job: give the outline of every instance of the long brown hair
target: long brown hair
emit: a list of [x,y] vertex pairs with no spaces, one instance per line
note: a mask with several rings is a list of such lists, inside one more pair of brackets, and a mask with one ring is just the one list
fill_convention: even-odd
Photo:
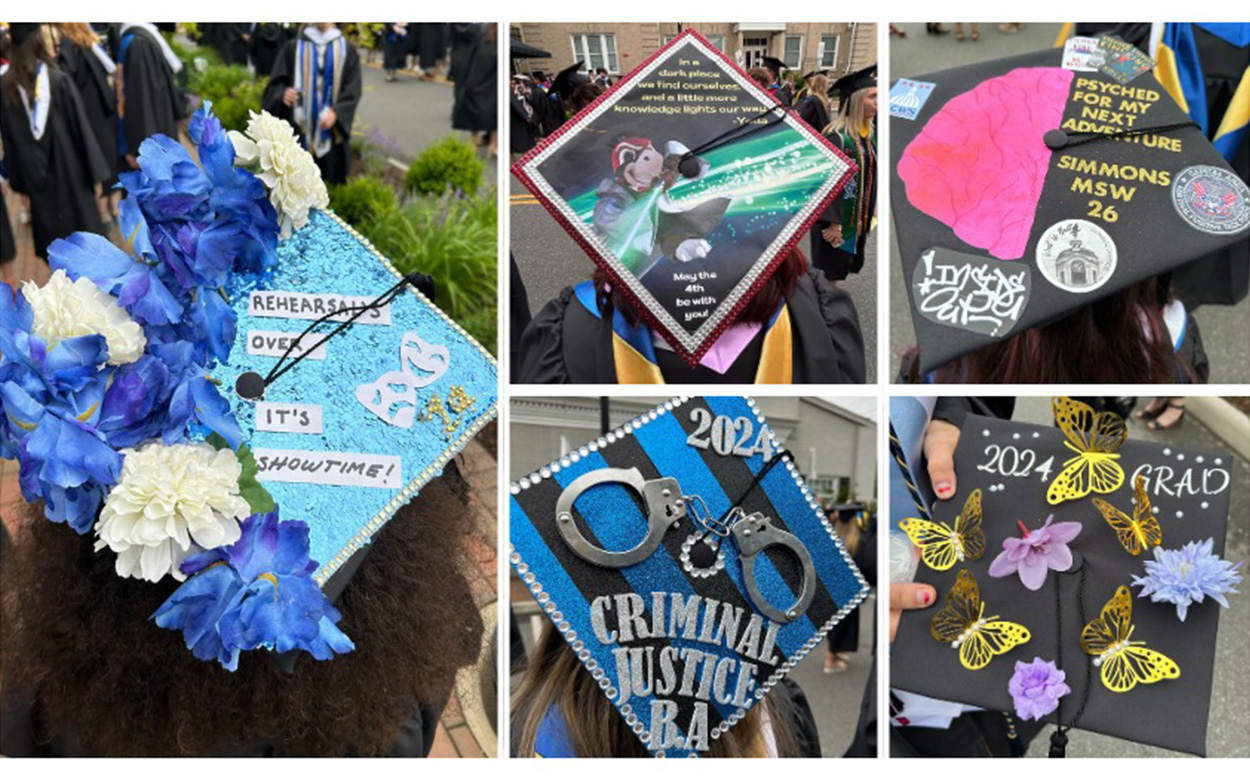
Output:
[[[743,323],[768,323],[783,300],[791,296],[800,279],[808,271],[808,262],[801,250],[795,246],[743,310],[736,322]],[[623,315],[626,321],[632,325],[637,324],[642,318],[619,287],[612,285],[607,274],[596,266],[592,279],[601,311],[605,308],[609,297],[613,307]]]
[[100,41],[99,37],[90,27],[87,23],[75,22],[55,23],[55,28],[59,33],[82,49],[89,50]]
[[36,690],[48,734],[31,736],[41,743],[74,732],[83,736],[86,751],[97,755],[194,756],[269,742],[296,756],[387,755],[417,707],[438,708],[447,700],[457,670],[476,659],[484,628],[462,568],[464,535],[473,525],[465,483],[453,462],[376,535],[372,549],[338,600],[342,627],[357,649],[323,663],[301,654],[289,676],[263,651],[243,655],[236,673],[194,658],[179,633],[159,628],[148,619],[178,584],[116,577],[112,553],[93,553],[91,535],[76,535],[64,525],[45,521],[41,503],[25,507],[17,536],[0,569],[0,654],[4,661],[4,685]]
[[[1031,329],[937,369],[934,374],[937,382],[1012,383],[1076,382],[1083,383],[1166,383],[1174,381],[1177,358],[1162,316],[1162,308],[1169,300],[1167,278],[1152,278],[1082,308],[1051,324]],[[918,364],[912,363],[910,381],[918,381]],[[1185,368],[1193,380],[1192,368]]]
[[20,110],[22,106],[19,88],[24,89],[33,104],[39,63],[45,63],[52,67],[51,61],[44,31],[42,27],[38,30],[32,33],[19,43],[10,35],[12,45],[10,55],[9,67],[3,78],[2,87],[5,102],[9,106]]
[[[568,729],[568,737],[578,757],[589,758],[618,757],[646,757],[651,755],[559,633],[546,623],[511,699],[514,757],[533,757],[540,724],[552,706],[557,707]],[[774,689],[770,690],[763,703],[749,710],[736,726],[711,743],[702,756],[717,758],[766,757],[761,711],[767,709],[778,757],[796,757],[801,754],[794,726],[793,706]]]

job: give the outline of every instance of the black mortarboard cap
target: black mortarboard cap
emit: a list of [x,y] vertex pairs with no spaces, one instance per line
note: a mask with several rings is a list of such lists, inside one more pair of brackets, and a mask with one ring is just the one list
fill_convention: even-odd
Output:
[[552,90],[563,98],[568,97],[576,87],[589,82],[589,78],[581,71],[585,61],[580,61],[560,71],[554,78],[552,84]]
[[[983,543],[967,545],[965,558],[940,571],[921,557],[913,580],[934,585],[938,597],[930,609],[904,612],[891,653],[891,685],[899,690],[1015,715],[1015,706],[1008,688],[1017,662],[1050,661],[1063,671],[1070,691],[1043,720],[1197,755],[1205,754],[1220,606],[1212,597],[1191,605],[1183,622],[1175,605],[1142,597],[1133,577],[1147,575],[1146,562],[1156,560],[1150,549],[1133,556],[1104,514],[1125,513],[1116,525],[1127,529],[1129,519],[1154,516],[1164,549],[1173,550],[1212,538],[1214,555],[1223,555],[1234,463],[1227,453],[1197,451],[1129,438],[1118,444],[1123,422],[1111,413],[1095,414],[1075,400],[1054,400],[1056,415],[1067,427],[1044,427],[970,415],[963,424],[955,458],[957,496],[933,506],[931,521],[964,531],[979,502]],[[954,648],[961,625],[956,622],[948,640],[936,639],[934,621],[959,591],[958,580],[975,581],[986,618],[1024,626],[1028,639],[990,658],[981,669],[968,669],[961,661],[963,646]],[[1074,564],[1067,572],[1048,570],[1039,588],[1031,591],[1015,571],[998,578],[989,573],[1007,538],[1022,539],[1021,521],[1034,535],[1052,513],[1054,524],[1080,522],[1080,531],[1068,544]],[[1103,682],[1103,670],[1122,671],[1125,666],[1108,658],[1100,664],[1081,647],[1084,627],[1104,617],[1104,608],[1126,603],[1132,608],[1123,629],[1132,626],[1132,642],[1152,653],[1159,680],[1123,679],[1133,687],[1115,692]],[[1063,476],[1088,476],[1091,491],[1062,490]]]
[[717,48],[689,28],[624,77],[515,164],[512,171],[624,293],[632,305],[686,362],[694,366],[735,321],[854,172],[854,164],[818,133],[790,113]]
[[899,247],[923,373],[1032,327],[1044,325],[1134,284],[1169,271],[1246,236],[1250,228],[1250,191],[1154,76],[1147,56],[1115,38],[1075,38],[1060,48],[965,66],[895,82],[890,94],[892,200]]
[[38,32],[42,25],[41,23],[12,23],[9,28],[10,35],[12,39],[14,47],[21,45],[29,36]]
[[783,61],[775,57],[767,56],[760,59],[764,66],[773,72],[778,80],[787,68]]
[[841,104],[845,104],[852,94],[862,89],[877,86],[877,64],[873,63],[863,69],[844,75],[832,83],[829,88],[829,96],[837,95]]
[[[510,564],[602,691],[613,703],[630,729],[656,756],[678,757],[707,752],[715,740],[732,730],[807,654],[820,649],[822,637],[862,601],[870,590],[788,454],[781,450],[754,400],[739,397],[672,399],[519,479],[509,490]],[[703,421],[728,421],[753,444],[735,449],[699,428]],[[715,686],[666,686],[664,675],[674,671],[678,682],[714,665],[718,672]],[[554,746],[542,756],[560,756],[564,746]],[[578,690],[585,697],[599,697],[592,688]]]

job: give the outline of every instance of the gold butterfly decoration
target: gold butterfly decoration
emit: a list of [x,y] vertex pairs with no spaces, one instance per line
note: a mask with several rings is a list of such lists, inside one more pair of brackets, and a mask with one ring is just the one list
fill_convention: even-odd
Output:
[[1134,480],[1134,494],[1133,517],[1129,516],[1106,501],[1099,498],[1091,499],[1115,532],[1123,548],[1134,556],[1160,545],[1162,541],[1162,531],[1158,521],[1153,514],[1151,501],[1145,489],[1145,478],[1139,474]]
[[1048,502],[1053,505],[1070,500],[1083,498],[1091,493],[1111,493],[1123,485],[1124,471],[1117,461],[1120,457],[1117,452],[1127,437],[1127,428],[1122,417],[1110,412],[1095,413],[1089,405],[1066,397],[1052,399],[1054,418],[1068,440],[1063,444],[1078,454],[1064,462],[1063,468],[1050,485],[1047,495]]
[[943,523],[914,518],[905,518],[900,523],[900,528],[922,552],[922,559],[932,569],[942,571],[948,570],[958,562],[978,559],[985,553],[986,541],[982,528],[982,495],[979,487],[971,493],[966,500],[961,514],[956,517],[954,529]]
[[977,582],[969,570],[961,570],[943,608],[932,618],[931,629],[933,637],[958,649],[961,663],[969,670],[977,670],[986,666],[993,658],[1029,641],[1031,636],[1029,630],[1022,625],[1006,621],[999,621],[997,616],[984,617],[985,606],[981,601]]
[[1177,679],[1180,675],[1180,668],[1173,660],[1163,654],[1145,647],[1143,642],[1130,640],[1134,629],[1132,622],[1132,597],[1128,587],[1121,585],[1104,607],[1100,617],[1090,622],[1082,631],[1081,644],[1085,653],[1095,656],[1094,665],[1101,667],[1101,678],[1104,685],[1113,692],[1121,693],[1129,691],[1139,683],[1154,683],[1167,679]]

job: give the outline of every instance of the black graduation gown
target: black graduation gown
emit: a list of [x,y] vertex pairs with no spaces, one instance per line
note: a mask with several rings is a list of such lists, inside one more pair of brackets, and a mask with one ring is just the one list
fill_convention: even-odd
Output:
[[411,32],[407,32],[402,36],[395,32],[393,23],[387,23],[386,31],[383,35],[383,65],[385,70],[392,71],[403,69],[406,65],[408,42]]
[[[331,149],[323,156],[314,158],[327,184],[346,183],[350,163],[349,142],[355,113],[362,91],[362,76],[359,56],[355,46],[348,42],[343,67],[340,88],[332,106],[336,116]],[[282,99],[286,88],[294,86],[298,40],[292,40],[285,45],[275,63],[262,99],[263,109],[295,126],[297,132],[303,141],[303,131],[295,124],[293,108],[286,105]]]
[[511,153],[517,155],[524,154],[536,145],[536,136],[538,132],[538,119],[532,102],[510,91],[509,95],[510,109],[509,115],[510,123],[509,141]]
[[409,52],[418,56],[418,67],[422,70],[430,70],[434,68],[439,60],[446,56],[448,45],[449,27],[448,23],[409,23],[410,35]]
[[[15,241],[2,189],[0,189],[0,263],[7,263],[13,260],[16,255]],[[0,524],[0,529],[4,528]]]
[[32,133],[26,112],[20,101],[14,106],[5,101],[0,116],[0,126],[5,152],[6,167],[12,188],[29,196],[34,247],[37,255],[46,258],[47,247],[52,241],[79,231],[102,233],[103,227],[94,193],[94,185],[109,180],[114,173],[97,143],[81,100],[70,76],[54,68],[48,67],[51,104],[43,138],[37,140]]
[[250,46],[252,61],[258,77],[264,78],[269,75],[280,52],[291,36],[290,29],[278,23],[258,23],[252,29]]
[[823,103],[816,96],[808,94],[797,104],[797,110],[799,117],[818,133],[822,133],[829,123],[828,111]]
[[467,79],[476,50],[485,38],[484,23],[454,23],[446,26],[445,38],[450,45],[448,78],[456,84]]
[[178,135],[179,108],[175,74],[163,55],[159,44],[147,29],[135,27],[119,38],[119,48],[129,36],[131,39],[124,58],[113,57],[118,61],[122,83],[122,99],[117,108],[122,118],[124,150],[107,150],[110,156],[118,152],[137,156],[139,145],[150,136],[160,133],[176,139]]
[[471,47],[459,49],[453,48],[452,62],[456,80],[454,87],[455,97],[453,106],[452,125],[454,129],[476,132],[494,131],[497,126],[497,49],[493,42],[487,41],[483,35],[477,34]]
[[243,22],[223,23],[215,25],[216,47],[221,55],[224,63],[228,65],[246,65],[250,47],[250,42],[244,39],[244,35],[250,35],[251,23]]
[[58,54],[58,68],[71,76],[77,89],[93,133],[101,151],[107,160],[113,161],[114,173],[116,168],[117,129],[116,114],[116,93],[109,79],[109,74],[94,52],[82,48],[67,37],[62,37]]
[[[863,340],[855,304],[847,292],[829,285],[818,271],[810,270],[801,278],[787,302],[792,326],[793,383],[864,383],[866,374]],[[536,314],[522,336],[518,382],[541,384],[595,383],[617,383],[611,352],[612,326],[609,318],[598,318],[584,309],[570,286]],[[661,373],[668,383],[753,383],[762,351],[763,333],[762,329],[724,375],[701,365],[691,368],[672,351],[656,350]]]

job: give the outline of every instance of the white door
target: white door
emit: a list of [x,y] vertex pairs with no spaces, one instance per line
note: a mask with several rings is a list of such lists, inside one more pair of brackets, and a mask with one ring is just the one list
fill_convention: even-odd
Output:
[[743,48],[744,60],[743,67],[747,69],[761,65],[764,57],[768,56],[768,38],[764,37],[744,37],[743,42]]

